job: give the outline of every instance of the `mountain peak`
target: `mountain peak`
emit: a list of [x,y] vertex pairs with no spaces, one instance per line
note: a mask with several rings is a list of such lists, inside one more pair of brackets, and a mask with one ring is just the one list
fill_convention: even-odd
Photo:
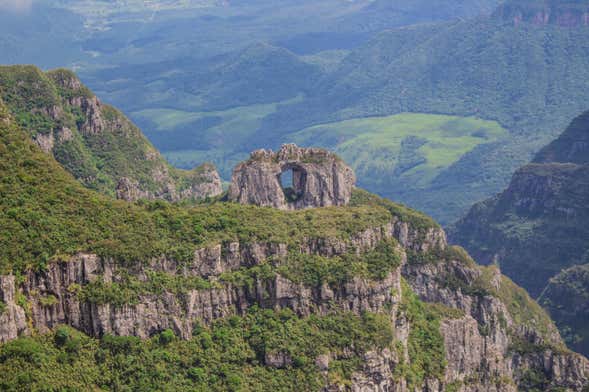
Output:
[[589,164],[589,110],[575,118],[562,134],[555,140],[541,150],[536,156],[534,160],[535,163],[540,163],[557,162],[564,163]]

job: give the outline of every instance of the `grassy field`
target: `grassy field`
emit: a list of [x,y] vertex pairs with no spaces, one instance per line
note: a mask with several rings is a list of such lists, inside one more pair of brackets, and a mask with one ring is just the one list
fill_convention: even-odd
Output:
[[293,134],[289,139],[301,145],[318,145],[335,150],[349,163],[354,167],[358,175],[372,177],[362,179],[377,188],[393,184],[393,180],[406,179],[414,186],[427,186],[436,176],[478,145],[497,141],[507,137],[508,132],[495,122],[469,117],[462,117],[413,113],[406,113],[392,116],[356,119],[315,126]]

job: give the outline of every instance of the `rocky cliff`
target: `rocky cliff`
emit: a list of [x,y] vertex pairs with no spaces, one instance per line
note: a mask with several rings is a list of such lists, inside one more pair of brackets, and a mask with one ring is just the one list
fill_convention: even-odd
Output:
[[45,73],[32,66],[0,67],[0,95],[18,123],[29,132],[31,137],[43,151],[51,154],[75,177],[85,185],[106,194],[129,200],[162,198],[173,202],[182,199],[199,199],[220,194],[222,190],[220,177],[213,165],[203,165],[191,171],[181,171],[171,167],[141,133],[122,113],[100,101],[92,92],[88,90],[72,72],[65,70],[56,70]]
[[[474,206],[466,217],[459,221],[450,233],[453,241],[462,245],[479,261],[487,264],[495,262],[501,264],[501,270],[536,296],[540,295],[552,277],[558,274],[562,269],[587,262],[589,231],[586,223],[589,218],[589,210],[586,202],[589,198],[589,165],[587,165],[589,128],[589,111],[575,119],[560,137],[540,151],[533,162],[516,171],[507,189],[495,197]],[[566,308],[569,303],[561,297],[564,302],[560,304]],[[553,304],[552,309],[559,305]]]
[[448,245],[444,231],[433,221],[422,214],[360,190],[353,190],[348,205],[290,211],[218,201],[188,207],[159,201],[134,204],[116,201],[82,187],[49,155],[42,152],[14,122],[0,101],[0,271],[0,387],[11,391],[41,388],[174,390],[447,391],[583,390],[589,382],[589,362],[566,348],[549,317],[527,294],[493,268],[479,267],[462,249]]
[[576,27],[589,25],[589,2],[582,0],[550,0],[546,1],[530,0],[510,0],[499,6],[495,12],[495,16],[514,23],[516,26],[522,23],[529,23],[540,26],[551,24],[563,27]]
[[[249,160],[238,165],[233,172],[232,183],[228,193],[229,200],[241,203],[272,207],[286,210],[333,206],[343,206],[349,203],[356,178],[352,169],[334,154],[322,149],[312,148],[301,148],[293,144],[287,144],[282,146],[278,152],[259,150],[252,153]],[[281,176],[286,172],[292,172],[292,186],[282,187]]]

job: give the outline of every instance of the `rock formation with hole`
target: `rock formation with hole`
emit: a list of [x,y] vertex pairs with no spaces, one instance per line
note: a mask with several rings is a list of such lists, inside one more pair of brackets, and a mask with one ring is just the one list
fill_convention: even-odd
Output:
[[[284,144],[277,153],[264,149],[255,151],[251,154],[250,159],[238,165],[234,170],[228,196],[229,200],[243,204],[252,204],[260,206],[269,206],[284,210],[292,210],[317,207],[338,206],[343,206],[349,203],[356,178],[352,169],[348,166],[335,154],[323,149],[299,147],[293,144]],[[281,184],[281,174],[292,170],[292,187],[283,188]]]

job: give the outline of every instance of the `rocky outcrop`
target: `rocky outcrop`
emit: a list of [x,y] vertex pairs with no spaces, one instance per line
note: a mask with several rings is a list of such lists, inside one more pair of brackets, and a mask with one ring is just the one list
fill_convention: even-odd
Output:
[[139,182],[127,177],[122,177],[119,181],[116,188],[116,198],[128,201],[136,201],[140,199],[162,199],[174,202],[182,200],[197,200],[220,195],[223,191],[221,178],[213,165],[208,164],[204,164],[189,174],[189,185],[181,189],[177,189],[176,182],[169,173],[169,169],[164,165],[154,169],[153,174],[161,185],[159,189],[152,191],[144,189]]
[[[121,268],[112,260],[106,260],[90,254],[79,254],[69,260],[50,264],[46,271],[29,273],[21,289],[30,307],[30,322],[35,331],[45,332],[61,324],[67,324],[79,329],[90,335],[99,337],[105,334],[134,335],[146,338],[166,328],[172,328],[180,337],[187,338],[191,337],[194,320],[208,324],[221,317],[243,313],[254,304],[269,308],[290,308],[302,317],[314,313],[325,314],[336,309],[360,313],[368,311],[377,312],[398,302],[400,290],[400,271],[396,270],[381,281],[374,282],[361,278],[355,278],[338,286],[322,285],[318,287],[311,287],[291,281],[279,275],[272,279],[257,279],[253,284],[246,286],[237,286],[230,284],[217,284],[210,288],[187,291],[177,295],[170,293],[163,295],[149,294],[141,295],[135,303],[117,306],[112,304],[80,301],[79,290],[90,283],[99,281],[107,284],[123,282],[125,274],[130,273],[144,282],[148,281],[150,272],[164,273],[168,276],[202,277],[216,283],[222,274],[258,265],[271,259],[275,261],[283,259],[287,256],[287,244],[259,243],[243,244],[233,242],[196,250],[191,264],[181,264],[167,258],[154,259],[150,263],[132,270]],[[334,239],[323,242],[310,242],[309,246],[301,247],[301,253],[316,254],[328,257],[344,254],[351,250],[366,251],[373,249],[379,242],[393,236],[393,224],[382,227],[364,231],[346,241]],[[14,294],[14,286],[7,286],[5,295],[10,299]],[[15,327],[4,339],[16,338],[19,333]]]
[[[249,160],[238,165],[234,171],[228,197],[231,201],[262,206],[269,206],[285,210],[301,209],[314,207],[343,206],[349,203],[355,182],[355,176],[351,168],[334,154],[323,149],[309,148],[301,148],[293,144],[282,145],[278,152],[259,150],[252,153]],[[292,171],[292,187],[282,188],[281,179],[283,173]]]
[[0,276],[0,301],[4,304],[3,309],[0,313],[0,342],[5,342],[16,338],[20,336],[30,334],[30,330],[27,324],[26,319],[25,310],[16,303],[16,294],[17,294],[14,276]]

